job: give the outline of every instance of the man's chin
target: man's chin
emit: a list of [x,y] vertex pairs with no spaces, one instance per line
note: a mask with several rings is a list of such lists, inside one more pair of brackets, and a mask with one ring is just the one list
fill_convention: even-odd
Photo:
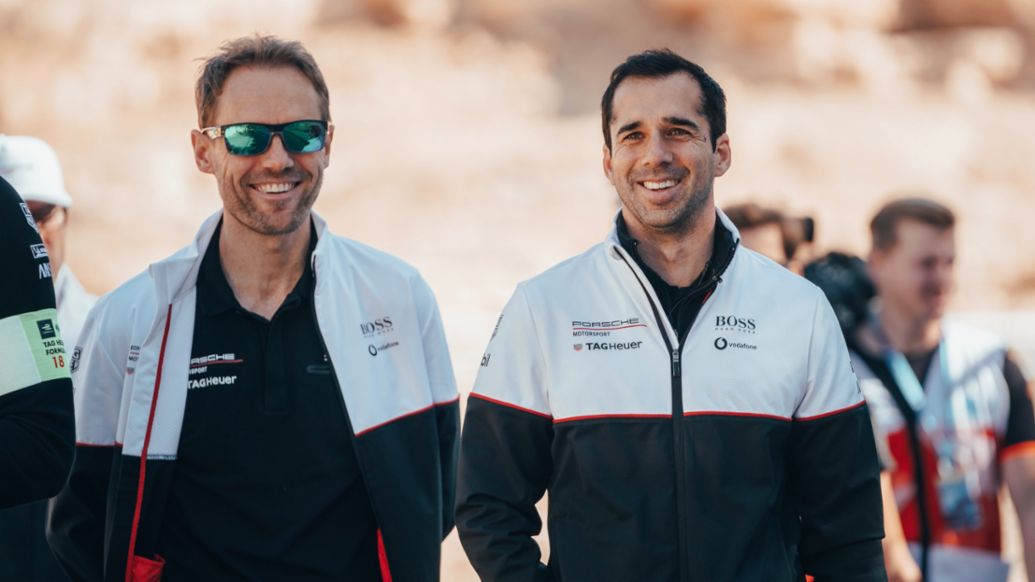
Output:
[[292,213],[266,213],[252,212],[245,216],[238,218],[239,222],[249,229],[258,234],[266,236],[281,236],[293,233],[305,224],[310,215],[309,210],[293,209]]
[[927,303],[925,311],[926,319],[933,320],[941,319],[945,314],[947,310],[947,306],[948,302],[944,300],[933,302]]

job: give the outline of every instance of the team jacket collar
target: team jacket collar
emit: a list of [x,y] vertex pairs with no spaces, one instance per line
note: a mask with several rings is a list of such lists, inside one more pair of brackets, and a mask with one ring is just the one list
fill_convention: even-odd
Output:
[[[197,280],[201,262],[215,232],[223,213],[218,210],[204,221],[191,244],[166,259],[150,265],[148,270],[155,285],[158,306],[177,302],[186,294],[193,293]],[[323,250],[330,243],[325,243],[326,222],[315,213],[311,213],[317,231],[318,241],[312,259],[315,265],[316,256],[327,253]]]
[[[616,260],[620,280],[636,288],[628,289],[635,294],[646,293],[654,309],[661,304],[650,281],[637,262],[622,245],[619,223],[622,218],[620,209],[613,220],[613,227],[604,242],[610,256]],[[716,229],[721,228],[729,232],[728,245],[717,245],[713,252],[711,269],[713,273],[706,279],[719,283],[736,255],[740,240],[739,231],[721,209],[716,208],[717,218]],[[673,346],[679,346],[678,335],[666,317],[658,317],[660,324],[664,326],[664,332]],[[631,271],[633,278],[626,276]]]

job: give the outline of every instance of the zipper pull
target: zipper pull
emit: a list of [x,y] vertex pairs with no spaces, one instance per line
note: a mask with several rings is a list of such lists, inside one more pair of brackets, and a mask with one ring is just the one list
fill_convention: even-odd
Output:
[[671,353],[672,369],[672,378],[681,378],[680,352],[678,348],[673,348]]

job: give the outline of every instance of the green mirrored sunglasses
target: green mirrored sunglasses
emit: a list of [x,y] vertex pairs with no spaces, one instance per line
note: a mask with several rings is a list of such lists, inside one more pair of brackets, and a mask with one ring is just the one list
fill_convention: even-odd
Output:
[[328,122],[320,120],[300,120],[282,124],[269,124],[246,122],[204,128],[199,131],[213,139],[222,136],[229,153],[239,156],[252,156],[261,154],[267,151],[274,135],[280,135],[283,146],[289,153],[312,153],[324,148],[328,131]]

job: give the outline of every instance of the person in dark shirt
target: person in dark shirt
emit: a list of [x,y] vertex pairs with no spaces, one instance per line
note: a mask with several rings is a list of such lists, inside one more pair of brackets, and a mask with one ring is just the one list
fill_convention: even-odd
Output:
[[1015,357],[997,337],[944,318],[955,279],[955,217],[950,208],[925,198],[903,198],[884,205],[871,221],[872,248],[867,265],[878,295],[876,314],[848,333],[848,343],[872,417],[885,472],[886,560],[890,580],[905,582],[922,579],[947,580],[1006,580],[1007,566],[1000,561],[999,491],[1005,483],[1017,508],[1029,578],[1035,577],[1035,417],[1027,383]]
[[259,35],[230,41],[204,64],[196,89],[199,126],[191,135],[197,169],[215,176],[224,208],[205,222],[192,244],[101,299],[84,328],[81,359],[76,369],[79,448],[68,486],[53,502],[48,539],[65,568],[77,580],[271,580],[316,581],[438,580],[440,542],[450,530],[459,425],[458,399],[443,329],[432,293],[415,269],[391,256],[335,235],[311,209],[320,189],[332,146],[328,90],[313,57],[298,43]]
[[7,508],[54,495],[63,486],[72,462],[74,435],[71,382],[69,376],[70,363],[63,344],[57,319],[49,260],[31,214],[19,195],[6,181],[0,178],[0,255],[4,273],[0,293],[0,508]]

